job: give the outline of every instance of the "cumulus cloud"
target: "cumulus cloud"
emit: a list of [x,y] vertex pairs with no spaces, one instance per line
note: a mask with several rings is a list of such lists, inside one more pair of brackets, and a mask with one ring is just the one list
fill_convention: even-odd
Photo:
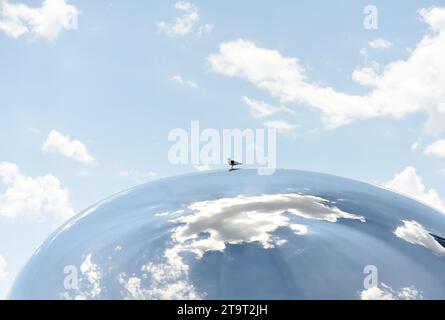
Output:
[[198,25],[200,18],[199,10],[197,6],[189,2],[180,1],[175,3],[175,9],[181,12],[181,15],[179,16],[171,23],[164,21],[158,22],[157,27],[162,31],[169,35],[184,36],[194,33],[198,36],[210,33],[214,27],[210,24],[206,24],[199,26]]
[[404,287],[398,292],[382,282],[381,288],[377,287],[373,287],[362,291],[360,294],[361,300],[419,300],[423,299],[421,294],[414,286],[408,287]]
[[429,32],[425,35],[412,52],[409,58],[392,62],[383,67],[383,71],[378,80],[368,71],[374,85],[369,93],[362,95],[357,95],[341,92],[331,87],[321,85],[309,79],[303,66],[297,58],[287,57],[275,50],[259,47],[252,41],[241,39],[221,44],[219,52],[208,56],[208,60],[213,71],[231,77],[238,77],[249,81],[260,89],[265,90],[282,102],[291,102],[311,107],[317,109],[321,112],[323,121],[329,128],[333,128],[345,125],[355,120],[382,117],[391,117],[399,119],[407,115],[419,112],[426,112],[431,116],[432,110],[436,110],[445,100],[445,64],[443,60],[445,53],[445,8],[428,8],[420,11],[420,15],[430,28]]
[[[283,245],[286,241],[273,234],[280,228],[289,228],[298,236],[306,236],[309,232],[309,228],[305,225],[292,223],[288,215],[294,215],[308,219],[322,220],[334,223],[341,219],[350,219],[365,222],[364,217],[342,211],[334,206],[326,200],[318,197],[295,194],[279,194],[275,195],[244,196],[192,203],[186,208],[193,213],[183,216],[171,221],[179,225],[172,230],[171,238],[172,242],[171,246],[164,251],[161,261],[151,262],[141,267],[142,276],[138,277],[122,277],[121,282],[131,298],[168,299],[200,299],[205,297],[206,293],[199,292],[189,281],[189,266],[182,253],[192,253],[197,259],[201,259],[205,253],[223,251],[228,244],[259,243],[264,249],[268,249]],[[148,281],[147,289],[143,288],[142,279]]]
[[353,74],[352,75],[352,79],[358,83],[364,86],[370,86],[374,87],[378,85],[378,84],[381,79],[380,75],[374,67],[365,67],[363,68],[354,70]]
[[7,265],[6,260],[2,257],[4,256],[0,255],[0,281],[1,281],[5,279],[7,274],[6,271]]
[[69,190],[63,187],[58,179],[52,175],[48,175],[34,178],[29,177],[21,173],[17,165],[12,163],[2,162],[0,165],[0,182],[6,186],[6,190],[0,194],[0,218],[4,218],[13,219],[21,217],[36,219],[51,218],[61,222],[73,216],[74,212],[71,206],[69,194]]
[[438,32],[443,31],[445,28],[445,13],[444,8],[440,7],[432,7],[428,8],[425,8],[420,10],[419,12],[422,17],[428,24],[431,29],[432,30]]
[[244,96],[240,99],[249,107],[251,115],[255,118],[258,119],[269,117],[275,115],[276,113],[283,112],[290,114],[295,114],[295,111],[292,110],[286,107],[276,107],[269,104],[263,101],[260,101]]
[[88,295],[88,297],[95,298],[99,296],[101,292],[101,283],[100,285],[101,277],[101,273],[97,265],[92,262],[92,254],[88,254],[80,267],[81,274],[85,276],[87,281],[90,288]]
[[[365,222],[365,217],[345,212],[331,205],[328,201],[318,197],[295,194],[277,194],[246,197],[227,198],[194,203],[188,207],[195,213],[176,220],[182,224],[173,233],[173,239],[200,257],[207,251],[220,251],[224,249],[226,244],[236,244],[258,242],[265,248],[274,248],[277,238],[273,237],[273,232],[282,227],[288,227],[292,229],[290,220],[286,215],[286,213],[308,219],[323,220],[335,223],[339,219],[351,219]],[[306,234],[301,226],[293,225],[294,231]],[[198,239],[199,235],[204,233],[209,236],[203,239]]]
[[49,40],[53,40],[57,38],[62,31],[77,28],[77,18],[79,13],[76,7],[67,3],[65,0],[44,0],[40,8],[32,8],[25,4],[12,4],[5,0],[0,1],[0,2],[0,31],[2,31],[8,36],[14,38],[19,38],[22,36],[27,36]]
[[214,25],[208,24],[207,23],[199,27],[196,33],[196,36],[200,37],[204,35],[208,34],[212,32],[214,28]]
[[438,255],[445,255],[445,248],[433,237],[429,231],[424,228],[421,224],[415,221],[403,221],[403,225],[398,227],[394,232],[397,237],[415,245],[419,245],[431,250]]
[[290,229],[294,231],[296,235],[307,235],[309,233],[309,229],[306,225],[296,224],[292,224],[291,226],[290,224]]
[[368,42],[368,44],[371,48],[380,49],[384,49],[392,47],[393,44],[389,41],[385,39],[381,38],[379,38]]
[[443,139],[435,142],[428,146],[424,152],[426,155],[437,156],[435,157],[445,158],[445,139]]
[[142,282],[143,279],[136,277],[130,277],[127,280],[123,274],[119,279],[121,284],[125,289],[127,293],[127,299],[136,300],[200,300],[204,297],[196,293],[194,286],[187,282],[183,281],[178,281],[166,286],[158,284],[149,289],[145,288]]
[[205,298],[205,293],[198,293],[196,289],[189,279],[189,267],[179,255],[177,248],[166,249],[163,255],[164,262],[156,264],[154,263],[149,263],[141,267],[141,277],[133,276],[128,278],[124,273],[119,276],[119,281],[126,290],[128,299],[139,300],[199,300]]
[[390,181],[383,184],[383,186],[411,197],[419,201],[429,205],[445,214],[445,205],[435,189],[428,189],[424,184],[422,179],[417,173],[415,167],[408,167],[400,173],[395,175],[395,177]]
[[[276,107],[269,104],[263,101],[260,101],[244,96],[240,99],[249,107],[251,115],[255,118],[260,119],[270,117],[278,113],[282,112],[290,114],[295,114],[295,111],[283,106],[281,107]],[[292,134],[298,127],[298,126],[282,120],[272,120],[264,122],[264,126],[269,129],[273,129],[280,133],[287,135]]]
[[72,288],[73,292],[68,292],[68,291],[63,294],[63,298],[70,300],[83,300],[96,299],[100,298],[102,290],[101,279],[102,281],[102,273],[98,265],[93,262],[93,258],[92,254],[85,255],[85,257],[79,268],[81,277],[78,278],[77,288]]
[[44,152],[51,153],[55,153],[77,161],[85,165],[94,165],[98,163],[93,156],[91,156],[87,148],[82,142],[78,140],[72,139],[68,136],[65,136],[59,132],[53,129],[49,135],[44,143],[42,148]]
[[180,85],[185,86],[192,88],[197,88],[198,86],[198,84],[192,81],[186,79],[180,75],[176,75],[171,78],[171,80],[174,82]]

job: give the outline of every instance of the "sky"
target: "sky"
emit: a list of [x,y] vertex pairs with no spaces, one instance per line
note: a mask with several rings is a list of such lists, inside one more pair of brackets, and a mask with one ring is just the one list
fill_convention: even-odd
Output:
[[185,173],[225,168],[223,163],[208,166],[204,164],[173,165],[167,157],[172,144],[168,134],[177,127],[190,131],[191,121],[199,121],[201,129],[273,129],[277,131],[277,167],[316,171],[364,181],[406,194],[445,212],[445,1],[352,1],[242,1],[157,1],[130,3],[126,1],[0,0],[0,298],[5,298],[17,274],[37,247],[64,221],[111,194],[145,182]]

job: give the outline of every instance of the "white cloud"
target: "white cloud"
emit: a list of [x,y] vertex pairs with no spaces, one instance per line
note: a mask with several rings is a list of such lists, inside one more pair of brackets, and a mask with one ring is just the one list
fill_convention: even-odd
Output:
[[132,277],[127,279],[122,275],[119,279],[121,284],[123,285],[127,292],[127,299],[136,300],[200,300],[204,297],[196,293],[196,290],[192,284],[184,281],[179,281],[169,284],[164,280],[160,283],[156,283],[149,289],[145,289],[142,283],[142,279],[137,277]]
[[123,177],[128,177],[133,179],[137,181],[138,182],[144,182],[153,178],[157,176],[157,174],[156,173],[151,171],[147,172],[145,172],[138,170],[129,170],[125,171],[122,171],[118,174]]
[[83,164],[88,165],[94,165],[98,163],[90,154],[87,148],[82,142],[78,140],[72,139],[68,136],[64,136],[59,131],[53,130],[49,135],[46,140],[43,144],[43,151],[50,153],[54,153],[59,154],[77,161]]
[[157,24],[158,28],[162,31],[169,35],[184,36],[189,35],[193,33],[197,36],[201,36],[209,33],[213,30],[214,26],[210,24],[205,24],[199,27],[198,25],[200,18],[199,10],[197,6],[189,2],[180,1],[175,3],[175,10],[181,11],[181,15],[177,17],[173,23],[162,21]]
[[4,218],[13,219],[21,217],[36,219],[51,218],[58,222],[62,222],[74,215],[69,198],[69,190],[63,187],[58,179],[52,175],[49,175],[33,178],[26,176],[21,173],[16,165],[12,163],[2,162],[0,165],[0,182],[7,186],[6,190],[0,194],[0,218]]
[[180,35],[186,35],[190,34],[193,30],[196,24],[200,20],[199,12],[198,8],[193,4],[188,2],[184,2],[180,1],[175,3],[175,8],[183,13],[182,15],[176,18],[174,23],[169,23],[164,21],[158,22],[158,28],[164,31],[169,34]]
[[298,127],[298,126],[287,122],[282,120],[274,120],[272,121],[268,121],[264,123],[264,126],[269,129],[273,129],[277,130],[277,132],[288,135],[289,134],[293,133]]
[[442,158],[445,158],[445,139],[443,139],[435,142],[427,147],[424,153],[427,155],[430,155]]
[[429,8],[425,8],[420,10],[419,12],[422,17],[428,24],[433,31],[439,32],[444,30],[445,28],[445,13],[444,8],[440,7],[431,7]]
[[132,277],[127,279],[124,278],[126,277],[122,274],[119,278],[119,282],[123,285],[127,292],[128,299],[135,300],[149,300],[148,295],[145,291],[141,286],[141,279],[136,277]]
[[436,190],[432,189],[427,189],[423,182],[422,178],[418,176],[415,167],[408,167],[400,173],[395,175],[395,177],[390,181],[383,184],[383,186],[406,195],[411,197],[417,200],[429,205],[445,214],[445,205],[438,194]]
[[79,13],[75,6],[69,4],[64,0],[44,0],[41,7],[37,8],[32,8],[25,4],[11,4],[5,0],[0,1],[0,30],[10,37],[15,38],[19,38],[26,35],[36,38],[42,38],[50,41],[56,39],[62,30],[74,29],[77,28],[77,17]]
[[305,225],[297,224],[293,224],[289,227],[296,233],[294,234],[301,235],[307,235],[309,232],[309,228]]
[[423,299],[421,293],[414,287],[405,287],[398,291],[394,290],[386,284],[382,283],[381,288],[377,287],[373,287],[362,291],[360,294],[361,300],[419,300]]
[[196,31],[196,36],[200,37],[204,35],[209,34],[213,31],[214,27],[213,25],[209,24],[204,24],[204,25],[199,27],[197,33]]
[[410,149],[411,149],[412,152],[416,152],[419,148],[420,147],[420,143],[416,142],[412,144]]
[[403,226],[399,226],[394,232],[397,237],[402,239],[410,243],[415,245],[419,245],[431,250],[438,255],[445,255],[445,248],[433,237],[429,231],[424,228],[421,224],[415,221],[407,221],[403,220]]
[[272,116],[279,112],[285,112],[289,114],[295,114],[295,111],[292,110],[286,107],[276,107],[269,104],[263,101],[260,101],[244,96],[241,99],[249,108],[252,116],[257,119],[268,117]]
[[[259,47],[253,42],[241,39],[221,44],[219,52],[208,56],[208,60],[213,71],[231,77],[240,77],[250,82],[259,88],[267,91],[282,102],[291,102],[316,108],[322,113],[322,120],[328,127],[333,128],[347,124],[355,120],[380,117],[391,117],[399,119],[409,114],[420,112],[426,112],[431,116],[432,110],[436,110],[445,100],[445,64],[443,58],[445,54],[445,8],[431,8],[420,11],[420,15],[429,26],[430,30],[423,38],[407,59],[395,61],[383,67],[383,71],[373,88],[368,94],[356,95],[338,91],[331,87],[323,86],[314,81],[309,80],[304,68],[298,59],[284,56],[278,51]],[[377,80],[371,77],[372,82]],[[362,83],[364,77],[361,73]]]
[[[182,224],[174,230],[172,238],[179,244],[181,249],[193,252],[200,258],[206,251],[222,251],[227,244],[236,244],[258,242],[265,248],[271,248],[277,245],[277,238],[271,234],[280,227],[288,227],[301,234],[307,234],[308,230],[300,225],[292,224],[286,213],[292,214],[307,219],[323,220],[335,223],[339,219],[350,219],[365,222],[364,217],[342,211],[331,205],[328,201],[318,197],[295,194],[277,194],[246,197],[226,198],[216,200],[192,203],[188,208],[194,212],[192,215],[184,216],[176,220]],[[197,239],[202,232],[209,235],[204,239]]]
[[375,39],[369,42],[368,41],[368,45],[372,48],[379,49],[384,49],[392,47],[393,44],[389,41],[385,39],[379,38],[377,39]]
[[92,258],[92,254],[88,254],[81,263],[80,268],[81,277],[79,277],[77,285],[79,287],[72,292],[66,292],[62,295],[64,299],[71,300],[81,300],[96,299],[100,298],[102,291],[102,273],[98,265],[94,263]]
[[[159,264],[149,263],[141,267],[142,276],[139,278],[135,276],[126,279],[125,274],[120,275],[119,280],[126,290],[129,299],[144,300],[199,300],[205,297],[205,293],[199,294],[189,279],[189,267],[178,254],[178,250],[172,249],[166,249],[163,255],[164,262]],[[147,279],[150,283],[146,289],[142,282],[143,279]]]
[[[130,298],[145,299],[203,299],[207,293],[198,292],[189,281],[189,267],[184,257],[183,253],[192,253],[198,260],[207,252],[223,251],[230,244],[257,243],[265,249],[272,248],[283,245],[286,241],[273,234],[278,228],[289,228],[298,236],[306,236],[309,232],[307,225],[293,224],[287,215],[294,215],[307,219],[323,220],[334,223],[341,219],[350,219],[365,222],[364,217],[341,211],[326,200],[318,197],[295,194],[276,194],[278,195],[243,196],[191,203],[187,208],[192,213],[173,220],[178,225],[172,230],[171,241],[171,246],[165,250],[160,262],[151,262],[141,267],[142,275],[139,277],[132,277],[128,279],[121,277],[121,283],[127,291]],[[149,281],[148,289],[143,288],[142,279]]]
[[198,86],[198,84],[192,81],[186,79],[179,75],[176,75],[172,77],[171,80],[176,83],[183,86],[187,86],[191,88],[197,88]]
[[4,280],[6,278],[7,272],[6,274],[7,263],[5,259],[4,259],[2,255],[0,255],[0,282]]
[[81,272],[85,277],[88,283],[90,288],[89,292],[88,297],[95,298],[99,296],[101,292],[101,283],[100,285],[101,277],[101,273],[97,265],[92,262],[92,254],[88,254],[80,267]]
[[370,86],[374,87],[378,85],[381,78],[379,74],[377,72],[375,68],[371,67],[365,67],[363,68],[354,70],[353,74],[352,75],[352,79],[358,83],[364,86]]

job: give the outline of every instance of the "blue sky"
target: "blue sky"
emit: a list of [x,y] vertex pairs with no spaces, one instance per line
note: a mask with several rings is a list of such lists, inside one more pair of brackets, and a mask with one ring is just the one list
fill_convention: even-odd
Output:
[[[128,3],[122,1],[10,0],[0,3],[0,296],[4,297],[15,276],[31,254],[56,226],[69,216],[118,191],[146,181],[198,170],[193,166],[172,166],[167,157],[171,143],[166,139],[173,128],[189,129],[191,120],[199,120],[202,128],[264,128],[268,123],[280,130],[277,147],[278,167],[324,172],[382,185],[410,195],[443,210],[445,166],[445,91],[445,18],[445,1],[280,1],[279,5],[271,1],[201,1],[183,2],[167,1]],[[262,118],[242,100],[242,96],[270,110],[283,107],[293,110]],[[370,30],[363,27],[366,5],[374,5],[378,12],[378,28]],[[78,26],[70,24],[76,17]]]

